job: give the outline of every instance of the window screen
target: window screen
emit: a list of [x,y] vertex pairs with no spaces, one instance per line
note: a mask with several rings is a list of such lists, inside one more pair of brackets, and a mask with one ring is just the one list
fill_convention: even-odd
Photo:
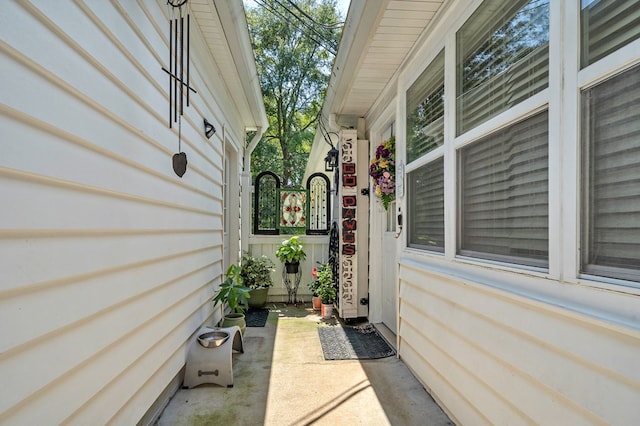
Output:
[[600,59],[632,41],[640,37],[640,1],[636,0],[582,0],[581,5],[581,46],[581,65],[584,67]]
[[429,66],[412,85],[407,92],[407,162],[411,162],[435,148],[442,145],[444,141],[444,51],[441,51]]
[[407,198],[409,207],[408,244],[411,247],[440,252],[444,252],[444,161],[442,157],[409,173],[407,179],[409,193]]
[[582,120],[582,195],[583,203],[582,226],[582,271],[591,274],[640,281],[640,65],[582,92],[581,96]]
[[541,267],[548,266],[548,113],[544,111],[492,134],[461,149],[459,157],[460,173],[460,254],[488,259]]
[[546,88],[548,83],[549,0],[514,1],[510,0],[487,0],[479,7],[458,32],[456,36],[457,48],[457,120],[456,127],[458,136]]

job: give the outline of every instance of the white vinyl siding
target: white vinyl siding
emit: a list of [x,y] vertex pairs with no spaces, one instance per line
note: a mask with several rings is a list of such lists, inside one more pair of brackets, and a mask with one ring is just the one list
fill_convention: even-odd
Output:
[[[461,0],[451,3],[439,25],[428,34],[400,74],[398,92],[402,97],[432,62],[424,60],[445,51],[444,144],[407,164],[407,194],[398,204],[407,211],[406,245],[401,246],[398,269],[398,353],[458,424],[552,424],[560,419],[566,423],[636,425],[639,414],[640,373],[634,361],[640,351],[640,288],[637,268],[640,252],[636,243],[638,183],[637,126],[639,105],[635,87],[640,66],[640,38],[629,35],[640,28],[634,23],[624,36],[616,24],[634,16],[639,2],[588,2],[594,9],[625,5],[627,13],[617,11],[611,25],[598,24],[601,32],[609,25],[615,35],[591,34],[616,47],[581,68],[581,11],[586,2],[466,2]],[[522,72],[506,87],[507,74],[528,64],[524,63],[495,74],[477,94],[471,92],[469,115],[461,110],[461,86],[459,42],[462,28],[478,17],[476,37],[467,34],[472,44],[503,24],[525,3],[533,6],[548,3],[548,38],[538,48],[548,51],[546,83],[539,79],[541,68],[531,68],[531,81],[525,83]],[[411,213],[426,203],[410,191],[413,174],[432,167],[444,157],[444,256],[414,245]],[[616,266],[584,262],[608,251]],[[408,114],[406,98],[398,100],[398,114]],[[591,228],[599,223],[604,232],[588,237]],[[521,99],[519,86],[533,90]],[[405,129],[399,128],[399,142],[405,135]],[[603,182],[601,192],[590,188]],[[508,205],[504,212],[491,208]],[[513,97],[503,95],[514,87]],[[427,226],[423,217],[416,226]]]
[[244,143],[244,124],[222,78],[210,78],[215,65],[192,14],[190,83],[197,90],[182,118],[181,145],[188,158],[188,169],[181,179],[172,170],[172,155],[178,151],[178,128],[168,129],[168,82],[161,66],[167,66],[169,21],[166,2],[90,1],[57,2],[34,0],[22,2],[3,2],[0,17],[0,123],[3,152],[0,156],[0,267],[3,271],[0,283],[0,424],[136,424],[183,368],[190,335],[212,315],[211,296],[221,280],[223,268],[223,155],[222,131],[207,140],[203,134],[203,115],[219,129],[226,125],[226,138],[234,148]]

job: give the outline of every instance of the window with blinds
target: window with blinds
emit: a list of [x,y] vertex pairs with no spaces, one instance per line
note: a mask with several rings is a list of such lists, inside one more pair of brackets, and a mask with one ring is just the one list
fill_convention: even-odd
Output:
[[409,210],[408,219],[408,246],[431,251],[444,252],[444,159],[441,157],[409,173],[407,178],[408,192],[408,206]]
[[474,13],[456,34],[457,52],[457,82],[456,86],[457,114],[456,133],[460,135],[546,88],[548,83],[549,0],[486,0]]
[[407,91],[406,101],[407,121],[407,163],[412,161],[443,144],[444,140],[444,51],[441,51],[433,61]]
[[459,155],[460,182],[459,186],[460,212],[459,254],[474,257],[538,267],[548,267],[548,112],[544,111],[492,134],[461,149]]
[[636,281],[640,281],[640,66],[636,66],[581,93],[582,123],[582,248],[582,273]]
[[585,67],[604,57],[623,46],[640,37],[640,1],[636,0],[581,0],[581,66]]

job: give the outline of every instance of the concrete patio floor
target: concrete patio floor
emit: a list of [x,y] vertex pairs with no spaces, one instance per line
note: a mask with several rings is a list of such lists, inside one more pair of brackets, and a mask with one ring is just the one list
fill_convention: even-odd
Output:
[[189,425],[386,425],[448,425],[453,424],[404,364],[396,356],[374,360],[352,360],[324,361],[317,330],[328,322],[335,323],[335,319],[323,320],[308,305],[272,305],[266,327],[247,327],[244,337],[244,353],[233,354],[234,386],[230,388],[206,384],[190,389],[179,389],[156,423],[160,426]]

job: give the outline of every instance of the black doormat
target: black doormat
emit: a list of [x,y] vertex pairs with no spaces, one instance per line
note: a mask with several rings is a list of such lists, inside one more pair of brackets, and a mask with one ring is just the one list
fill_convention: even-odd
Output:
[[368,324],[357,327],[343,327],[339,326],[319,327],[318,331],[325,360],[371,359],[383,358],[395,355],[395,351],[388,344],[379,334],[373,325]]
[[261,308],[252,308],[245,312],[245,319],[247,327],[264,327],[266,323],[269,313],[269,309]]

